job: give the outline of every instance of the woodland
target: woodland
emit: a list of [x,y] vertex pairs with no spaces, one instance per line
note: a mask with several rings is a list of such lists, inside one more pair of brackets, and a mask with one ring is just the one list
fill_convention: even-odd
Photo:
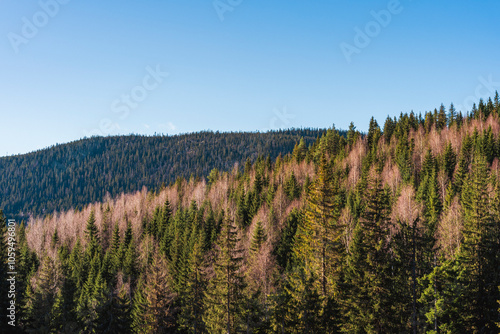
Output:
[[[235,152],[235,146],[256,134],[241,134],[231,142],[212,141],[195,152],[207,157],[187,176],[174,167],[177,155],[166,161],[155,157],[138,178],[130,164],[119,162],[115,169],[141,188],[119,187],[121,176],[103,173],[96,184],[90,178],[100,171],[71,169],[69,165],[54,169],[60,173],[74,173],[77,185],[89,184],[89,192],[63,186],[54,198],[44,198],[55,203],[43,212],[39,202],[36,213],[17,226],[17,331],[29,333],[499,333],[500,327],[500,106],[498,94],[464,114],[444,105],[424,114],[401,113],[399,117],[389,117],[381,124],[371,117],[368,132],[359,132],[352,123],[346,132],[333,128],[320,132],[283,131],[282,136],[295,139],[288,153],[282,146],[290,144],[288,140],[274,142],[271,134],[246,146],[261,145],[260,149],[238,151],[233,160],[224,158]],[[142,155],[129,156],[126,150],[117,150],[126,161],[148,157],[148,152],[157,152],[162,138],[123,138],[112,138],[123,146],[131,139]],[[7,263],[0,263],[0,294],[6,293]],[[30,212],[30,204],[21,197],[8,207]],[[69,193],[83,197],[58,208]],[[41,189],[61,184],[56,172],[53,184],[41,183]],[[113,195],[102,197],[111,185],[117,186]],[[107,150],[101,155],[88,155],[81,159],[105,158]],[[159,178],[167,168],[176,177]],[[6,241],[0,238],[0,253],[6,253]],[[54,172],[41,168],[39,178]],[[93,138],[93,143],[105,143],[105,138]],[[17,165],[29,159],[17,157]],[[0,309],[8,308],[2,297]],[[62,152],[70,147],[55,147]]]

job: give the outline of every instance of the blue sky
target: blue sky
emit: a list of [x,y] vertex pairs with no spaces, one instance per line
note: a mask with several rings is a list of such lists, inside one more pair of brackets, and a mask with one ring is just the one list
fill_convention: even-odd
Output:
[[1,123],[0,156],[27,152],[93,135],[183,133],[209,129],[223,131],[252,131],[293,127],[329,127],[346,128],[352,120],[358,129],[365,130],[372,115],[382,124],[386,117],[409,111],[424,112],[452,102],[463,109],[500,89],[499,1],[474,2],[403,0],[353,2],[328,0],[306,1],[211,0],[197,1],[161,0],[136,1],[54,0],[30,1],[0,0],[0,97]]

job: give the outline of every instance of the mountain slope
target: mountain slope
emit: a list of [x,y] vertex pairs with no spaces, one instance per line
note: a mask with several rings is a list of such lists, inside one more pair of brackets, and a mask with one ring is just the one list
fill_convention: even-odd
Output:
[[482,108],[466,117],[442,110],[422,116],[404,114],[398,119],[387,118],[383,130],[373,118],[366,137],[352,128],[345,137],[330,129],[309,148],[298,147],[291,153],[275,160],[257,159],[253,165],[245,164],[245,170],[211,174],[209,180],[181,180],[154,193],[144,190],[94,203],[83,208],[30,219],[27,225],[18,227],[19,253],[19,290],[21,329],[32,330],[43,326],[57,332],[71,326],[73,332],[83,332],[89,327],[123,333],[158,333],[162,327],[174,332],[190,333],[239,332],[264,333],[429,333],[437,326],[442,333],[498,333],[500,291],[500,104],[495,102],[494,108]]
[[0,158],[0,206],[7,214],[21,218],[31,214],[41,214],[64,210],[91,202],[103,200],[107,193],[113,196],[138,190],[145,186],[149,189],[155,189],[163,183],[168,184],[175,181],[177,177],[189,177],[193,175],[205,178],[212,169],[229,170],[237,163],[242,165],[248,157],[253,162],[258,155],[268,155],[273,159],[279,155],[291,152],[302,137],[308,146],[323,132],[317,129],[293,129],[261,133],[225,133],[203,132],[183,135],[146,137],[136,135],[108,137],[93,137],[23,155]]

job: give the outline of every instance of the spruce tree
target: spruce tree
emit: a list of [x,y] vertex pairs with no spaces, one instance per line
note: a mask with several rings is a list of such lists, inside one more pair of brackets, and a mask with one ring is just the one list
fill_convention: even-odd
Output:
[[446,174],[450,180],[452,179],[456,164],[456,156],[450,143],[449,142],[446,146],[445,151],[443,157],[443,161],[444,169]]
[[250,249],[253,254],[258,253],[263,243],[266,241],[267,237],[261,221],[258,221],[254,230],[250,247]]
[[237,333],[240,329],[243,322],[242,316],[245,303],[243,296],[244,296],[245,284],[241,270],[242,262],[242,252],[239,246],[238,230],[230,218],[226,217],[225,218],[217,245],[216,255],[214,259],[214,276],[209,282],[206,294],[206,311],[203,318],[209,332],[216,333],[226,333],[230,334]]
[[500,296],[496,287],[500,284],[500,266],[498,253],[500,236],[498,232],[498,222],[494,219],[488,187],[488,173],[489,169],[485,157],[478,156],[473,163],[472,174],[462,194],[462,203],[465,217],[463,235],[464,239],[460,247],[458,255],[458,260],[466,271],[464,283],[467,287],[467,291],[463,296],[462,303],[464,310],[469,316],[465,320],[468,331],[481,333],[494,331],[495,323],[498,319],[498,313],[496,309],[496,303]]
[[156,250],[153,256],[152,262],[148,267],[142,282],[138,287],[138,292],[135,297],[132,327],[135,333],[147,334],[148,333],[166,333],[171,332],[174,325],[174,318],[176,311],[173,305],[176,296],[171,288],[172,284],[169,275],[167,264],[163,256]]
[[55,303],[57,294],[60,288],[61,280],[61,272],[59,266],[47,255],[45,255],[37,277],[36,285],[32,286],[25,307],[25,318],[23,322],[26,332],[50,333],[54,328],[55,318],[54,319],[53,307]]
[[344,313],[347,320],[342,329],[347,332],[386,333],[393,332],[392,326],[396,322],[390,309],[395,297],[393,293],[393,279],[391,269],[390,247],[387,236],[389,232],[389,199],[381,184],[380,177],[372,173],[368,183],[368,187],[365,197],[365,208],[361,218],[355,229],[347,259],[346,282],[346,295],[344,305]]
[[206,333],[205,324],[203,320],[204,311],[205,307],[204,302],[206,290],[206,284],[205,265],[202,250],[202,242],[201,237],[195,244],[188,263],[189,269],[189,273],[181,297],[181,307],[178,321],[180,330],[185,333],[190,333],[194,334],[201,333]]
[[301,229],[301,233],[295,248],[296,255],[304,264],[310,270],[316,271],[318,277],[320,282],[320,290],[323,297],[327,296],[338,279],[340,266],[344,255],[343,248],[340,239],[342,235],[343,228],[338,220],[342,203],[340,198],[338,182],[334,177],[324,154],[321,158],[321,163],[318,169],[316,179],[311,186],[307,199],[307,204],[304,223]]

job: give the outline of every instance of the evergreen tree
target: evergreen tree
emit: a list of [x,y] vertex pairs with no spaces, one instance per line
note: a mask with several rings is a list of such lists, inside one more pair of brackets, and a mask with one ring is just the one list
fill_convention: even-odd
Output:
[[360,221],[356,226],[347,259],[346,280],[346,297],[344,303],[344,313],[347,320],[342,327],[345,332],[365,333],[386,333],[393,332],[393,325],[397,323],[391,310],[391,306],[395,297],[392,292],[393,284],[391,269],[391,259],[389,254],[390,246],[387,241],[389,206],[389,199],[384,190],[378,175],[371,175],[365,197],[365,209]]
[[182,332],[187,333],[205,333],[205,325],[203,319],[204,311],[205,307],[204,302],[204,295],[206,292],[206,286],[205,267],[202,250],[202,242],[200,238],[195,244],[188,263],[189,267],[189,273],[181,299],[182,304],[179,315],[179,327]]
[[60,288],[61,278],[61,274],[60,269],[49,256],[45,255],[37,277],[37,281],[35,286],[31,286],[29,292],[27,302],[25,306],[25,318],[23,322],[26,331],[36,333],[48,333],[53,329],[55,321],[55,315],[52,311],[56,300],[56,296]]
[[231,334],[239,331],[244,320],[241,317],[245,303],[243,298],[244,294],[245,285],[241,269],[243,259],[239,247],[238,229],[227,216],[224,222],[217,246],[217,252],[214,261],[214,267],[215,275],[209,282],[206,294],[206,311],[203,318],[209,333],[226,333]]
[[[347,143],[351,148],[355,144],[357,139],[359,136],[359,132],[356,131],[356,128],[353,122],[351,122],[349,126],[349,129],[347,133]],[[386,132],[386,128],[384,126],[384,133]],[[390,135],[389,138],[390,140]]]
[[452,102],[449,108],[448,119],[448,124],[450,127],[454,124],[455,124],[457,116],[456,110],[453,103]]
[[339,192],[339,187],[328,164],[323,154],[318,170],[315,182],[313,183],[308,196],[304,223],[299,240],[296,246],[296,254],[310,270],[317,270],[317,274],[320,280],[320,290],[323,298],[330,292],[331,286],[335,284],[338,279],[340,266],[343,256],[343,247],[340,241],[342,234],[342,227],[338,220],[342,203]]
[[448,122],[447,121],[446,110],[443,104],[441,104],[436,121],[436,128],[439,130],[441,130],[445,128]]
[[286,219],[284,227],[281,234],[281,238],[279,242],[276,246],[274,252],[278,265],[283,269],[289,269],[293,264],[293,252],[294,244],[298,226],[303,224],[302,220],[304,215],[296,209],[293,209],[290,213]]
[[297,163],[298,163],[302,162],[305,158],[306,157],[307,149],[305,142],[303,138],[301,138],[299,144],[296,144],[292,153]]
[[369,124],[369,130],[367,136],[367,140],[368,150],[373,150],[377,144],[381,134],[380,128],[374,117],[372,117]]
[[411,159],[413,152],[413,143],[408,141],[408,135],[405,130],[400,136],[399,140],[398,140],[395,153],[396,157],[396,162],[400,172],[403,182],[409,182],[412,177],[412,166]]
[[293,200],[299,197],[300,195],[301,189],[295,176],[294,172],[292,171],[287,181],[286,181],[284,189],[287,196],[289,200]]
[[135,297],[134,304],[133,319],[132,326],[135,333],[168,333],[173,332],[174,318],[176,311],[173,305],[174,300],[176,296],[172,291],[167,264],[162,255],[158,251],[154,251],[152,263],[148,267],[142,283],[138,287],[138,292]]
[[85,230],[85,236],[88,243],[87,247],[88,253],[92,259],[95,253],[100,251],[100,241],[99,232],[96,223],[95,214],[93,209],[92,209],[89,216]]
[[129,293],[128,293],[123,285],[118,291],[115,289],[109,289],[105,296],[105,301],[101,307],[99,316],[97,329],[98,333],[126,334],[131,332],[131,309]]
[[263,243],[266,241],[267,237],[261,222],[262,221],[258,221],[254,230],[250,247],[251,252],[255,254],[255,253],[259,252],[260,249]]
[[448,143],[445,149],[445,151],[443,157],[443,161],[444,169],[446,174],[450,180],[452,179],[456,164],[456,156],[451,145],[451,143]]
[[312,274],[308,273],[300,268],[296,275],[292,275],[288,292],[291,295],[292,303],[295,307],[293,313],[294,321],[291,333],[325,333],[324,328],[320,325],[322,325],[321,317],[323,312],[322,307],[324,301],[315,283],[318,279]]
[[481,333],[494,331],[495,323],[498,319],[498,313],[496,309],[496,302],[500,297],[497,287],[500,282],[500,264],[498,255],[500,234],[498,232],[498,224],[492,215],[490,196],[488,189],[488,167],[484,157],[477,157],[473,163],[472,174],[462,194],[462,202],[465,218],[463,235],[464,239],[458,254],[458,260],[466,271],[464,284],[467,288],[466,293],[462,294],[462,303],[466,326],[469,332]]

